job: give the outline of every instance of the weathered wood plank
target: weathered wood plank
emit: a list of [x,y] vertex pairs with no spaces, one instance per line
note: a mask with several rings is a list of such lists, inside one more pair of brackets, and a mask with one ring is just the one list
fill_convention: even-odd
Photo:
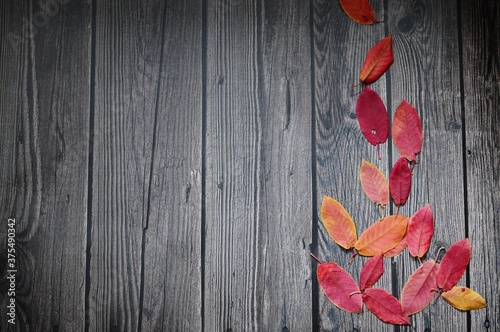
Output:
[[[151,175],[155,130],[155,115],[157,107],[163,14],[163,5],[156,1],[121,1],[97,1],[94,11],[95,19],[95,76],[92,143],[92,200],[91,229],[89,249],[88,312],[87,329],[97,330],[138,331],[141,317],[141,291],[143,267],[144,233],[143,228],[147,227],[150,187],[156,179]],[[151,188],[151,193],[157,192]]]
[[205,301],[205,331],[307,331],[311,329],[311,294],[309,246],[311,242],[311,144],[309,14],[307,2],[269,1],[216,1],[208,1],[207,32],[207,79],[206,210]]
[[16,218],[16,296],[16,325],[7,324],[5,310],[8,297],[2,286],[1,297],[1,330],[34,331],[59,330],[74,331],[84,325],[84,298],[87,194],[89,78],[90,31],[89,27],[90,17],[86,3],[81,1],[55,3],[42,7],[33,1],[25,2],[2,2],[0,10],[0,73],[0,105],[2,154],[0,160],[0,170],[2,181],[1,217],[2,223],[1,235],[2,261],[6,255],[7,218]]
[[[354,219],[357,228],[358,236],[370,225],[381,217],[381,210],[366,197],[359,182],[359,169],[363,158],[375,164],[388,176],[388,144],[381,145],[381,160],[378,161],[376,148],[368,143],[362,134],[357,121],[355,108],[358,96],[363,86],[351,87],[359,81],[359,73],[368,50],[385,36],[384,25],[364,26],[353,22],[346,16],[337,2],[327,1],[314,1],[314,60],[316,125],[316,154],[317,192],[313,193],[316,197],[318,214],[315,221],[318,226],[318,256],[325,261],[334,261],[344,268],[357,280],[362,266],[367,258],[357,256],[352,264],[348,264],[350,253],[342,249],[330,239],[322,224],[319,213],[323,195],[327,195],[341,202]],[[319,289],[319,331],[335,331],[383,330],[388,327],[365,309],[362,315],[348,314],[334,306]],[[391,292],[391,263],[389,259],[384,259],[385,274],[376,286]],[[371,86],[386,103],[386,82],[384,76]],[[374,3],[374,10],[379,19],[383,19],[383,5]]]
[[498,225],[500,218],[500,182],[499,178],[500,138],[499,132],[500,124],[500,9],[498,1],[460,1],[461,11],[461,24],[463,59],[464,101],[463,108],[465,123],[465,156],[466,163],[468,230],[472,248],[472,255],[469,272],[470,287],[482,295],[487,301],[487,308],[471,312],[471,331],[500,331],[500,264],[499,257],[500,229]]
[[[440,246],[449,248],[451,244],[466,237],[464,205],[464,167],[462,163],[462,123],[460,107],[460,86],[459,61],[457,9],[454,2],[421,1],[390,1],[388,5],[388,19],[387,24],[389,33],[394,35],[394,46],[395,60],[390,72],[391,82],[391,108],[392,114],[404,98],[415,106],[421,118],[424,135],[424,143],[413,173],[411,194],[407,204],[399,211],[410,216],[426,204],[430,204],[434,217],[435,231],[429,252],[424,259],[434,259]],[[460,331],[467,325],[467,314],[459,312],[441,299],[432,303],[422,312],[411,317],[412,326],[401,330]],[[408,278],[420,264],[406,252],[396,259],[397,288],[399,292]],[[393,164],[400,155],[393,145],[392,158]]]
[[[150,188],[148,216],[148,227],[145,233],[144,264],[144,299],[142,309],[142,331],[202,331],[202,256],[201,251],[202,221],[201,217],[202,207],[201,201],[202,187],[202,126],[202,2],[198,0],[191,1],[169,1],[163,4],[164,8],[148,7],[149,14],[145,15],[148,19],[155,18],[154,25],[163,26],[162,30],[155,29],[154,37],[163,36],[163,45],[159,39],[154,41],[163,48],[161,59],[151,56],[145,60],[145,71],[157,82],[157,64],[161,62],[157,100],[153,150],[151,180],[147,181]],[[164,10],[164,17],[159,17]]]

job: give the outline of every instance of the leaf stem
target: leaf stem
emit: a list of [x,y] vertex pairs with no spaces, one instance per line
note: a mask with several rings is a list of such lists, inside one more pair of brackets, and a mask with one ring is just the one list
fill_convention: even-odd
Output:
[[324,263],[320,261],[314,254],[310,253],[310,256],[320,264]]

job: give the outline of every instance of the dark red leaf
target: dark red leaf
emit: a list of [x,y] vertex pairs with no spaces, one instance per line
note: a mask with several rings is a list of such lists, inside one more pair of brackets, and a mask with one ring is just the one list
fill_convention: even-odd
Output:
[[453,288],[463,275],[470,261],[471,251],[470,243],[469,239],[465,239],[458,241],[452,245],[443,257],[436,275],[436,280],[437,286],[446,292]]
[[401,302],[403,313],[406,315],[411,315],[421,311],[430,303],[437,288],[436,281],[436,274],[438,267],[434,260],[429,260],[423,264],[410,276],[403,288],[401,296]]
[[372,48],[368,52],[360,74],[360,81],[368,84],[374,82],[384,74],[392,64],[394,60],[392,48],[392,36],[388,36],[380,41]]
[[387,140],[389,132],[389,117],[385,106],[380,96],[367,85],[361,93],[358,98],[356,106],[356,115],[362,132],[369,143],[375,146],[379,144],[383,143]]
[[396,206],[400,206],[405,204],[407,200],[410,193],[411,186],[412,180],[412,176],[411,171],[409,167],[408,162],[404,157],[400,157],[395,164],[392,169],[389,178],[389,183],[390,193],[393,200]]
[[367,288],[362,295],[363,301],[368,309],[381,320],[387,323],[401,325],[410,325],[410,322],[407,316],[403,314],[400,302],[392,295],[383,289],[373,288]]
[[322,263],[318,265],[317,272],[318,281],[323,291],[333,304],[343,310],[354,313],[362,313],[362,298],[357,284],[350,274],[333,262],[329,263]]
[[373,286],[380,278],[384,272],[383,257],[381,253],[367,260],[362,269],[360,273],[360,290],[365,290],[365,289]]
[[434,232],[434,227],[433,216],[432,211],[429,205],[426,206],[417,211],[409,220],[407,232],[407,236],[408,246],[410,254],[414,257],[423,257],[430,247],[430,243]]

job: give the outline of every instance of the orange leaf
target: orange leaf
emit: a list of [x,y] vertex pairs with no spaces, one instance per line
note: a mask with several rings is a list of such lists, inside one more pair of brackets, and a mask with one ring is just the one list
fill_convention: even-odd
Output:
[[337,200],[324,195],[321,208],[321,217],[323,224],[331,238],[339,245],[345,249],[349,249],[353,247],[357,239],[355,224],[350,216],[343,206]]
[[375,15],[371,6],[367,0],[340,0],[340,4],[347,16],[356,22],[367,25],[373,24],[376,20]]
[[376,81],[379,77],[383,75],[392,64],[394,60],[392,49],[392,36],[388,36],[380,41],[372,48],[368,52],[360,73],[360,81],[368,84]]
[[389,186],[386,178],[382,172],[373,164],[363,159],[360,170],[360,179],[362,187],[367,196],[375,203],[381,205],[382,207],[388,204],[389,198]]
[[392,135],[394,143],[401,155],[411,162],[415,162],[417,157],[416,156],[421,150],[423,138],[423,134],[420,119],[414,107],[404,99],[396,110],[392,125]]
[[378,254],[382,254],[392,249],[398,245],[405,235],[408,221],[408,217],[401,215],[391,215],[373,224],[362,233],[355,245],[358,254],[365,256],[373,256]]
[[461,310],[475,310],[480,309],[486,307],[486,302],[484,298],[473,290],[463,286],[455,286],[450,290],[442,294],[442,297],[455,308]]

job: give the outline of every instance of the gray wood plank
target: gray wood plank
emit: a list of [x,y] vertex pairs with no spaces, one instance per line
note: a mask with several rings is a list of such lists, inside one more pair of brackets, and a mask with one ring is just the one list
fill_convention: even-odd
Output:
[[[202,331],[202,255],[201,251],[202,221],[201,217],[202,207],[202,85],[202,5],[200,0],[193,1],[169,1],[158,8],[151,6],[146,17],[155,17],[155,25],[164,25],[163,31],[158,29],[154,36],[163,36],[163,46],[158,39],[157,44],[163,47],[161,59],[151,57],[145,62],[155,79],[159,68],[160,74],[156,107],[157,111],[154,138],[151,179],[148,184],[150,186],[148,224],[145,234],[144,263],[144,303],[142,307],[142,331]],[[161,61],[160,68],[154,67]]]
[[87,329],[98,331],[110,330],[125,331],[135,331],[139,329],[141,310],[141,290],[143,269],[144,229],[147,225],[149,193],[156,193],[150,188],[157,179],[151,173],[153,158],[153,145],[155,134],[155,115],[157,106],[163,13],[163,6],[158,1],[121,1],[97,1],[95,11],[95,95],[93,120],[92,203],[88,292],[88,314]]
[[1,214],[2,226],[1,235],[2,261],[6,252],[6,218],[16,218],[16,325],[7,324],[4,308],[9,298],[4,290],[5,284],[2,274],[1,308],[1,330],[34,331],[57,330],[76,331],[84,325],[86,220],[87,203],[89,104],[90,16],[85,3],[76,1],[44,7],[31,2],[3,2],[0,6],[0,70],[1,148],[0,169],[2,185]]
[[[395,62],[391,69],[391,105],[392,115],[403,99],[415,106],[421,119],[424,133],[424,142],[418,162],[413,171],[412,188],[407,204],[400,209],[402,213],[411,215],[426,204],[430,204],[434,217],[435,231],[429,252],[424,259],[434,259],[440,246],[448,248],[455,242],[466,237],[465,227],[464,190],[464,167],[462,163],[462,123],[460,107],[460,87],[458,34],[457,10],[455,3],[430,1],[389,1],[387,26],[390,34],[394,35]],[[467,314],[457,311],[441,299],[432,303],[422,312],[411,317],[412,326],[401,330],[463,331],[467,324]],[[418,262],[407,253],[397,258],[397,289],[401,290],[408,278],[419,266]],[[400,155],[394,145],[392,151],[392,159],[394,163]]]
[[463,71],[464,87],[463,91],[465,128],[465,158],[466,162],[468,230],[472,248],[472,255],[469,272],[471,288],[481,294],[487,300],[487,308],[471,312],[471,331],[500,331],[500,293],[498,285],[500,285],[500,264],[499,257],[500,229],[497,224],[500,219],[500,186],[499,177],[500,137],[499,133],[500,123],[499,113],[500,107],[500,7],[497,1],[460,1],[461,11],[461,24],[463,59]]
[[206,230],[205,281],[205,331],[311,331],[311,280],[309,250],[311,239],[311,128],[309,20],[307,2],[269,1],[212,1],[208,1],[207,56]]
[[[359,179],[359,170],[362,159],[375,163],[388,178],[388,143],[381,145],[381,160],[378,160],[376,148],[368,143],[361,132],[356,117],[356,101],[363,87],[351,87],[359,82],[359,74],[367,51],[385,36],[384,25],[365,26],[357,24],[346,16],[337,1],[314,1],[314,27],[316,135],[316,158],[317,188],[316,197],[318,214],[315,221],[318,225],[318,256],[325,261],[334,261],[345,269],[358,281],[361,268],[368,258],[359,256],[349,265],[350,252],[345,251],[331,240],[322,224],[319,213],[323,195],[327,195],[336,199],[347,209],[356,224],[358,237],[367,228],[381,217],[381,210],[366,197],[361,187]],[[389,326],[379,320],[365,308],[362,315],[350,314],[340,310],[329,301],[319,289],[319,331],[353,331],[368,330],[373,331],[386,330]],[[375,286],[391,292],[391,259],[384,259],[385,274]],[[378,81],[371,85],[372,89],[378,93],[386,105],[386,81],[384,75]],[[384,18],[382,3],[373,3],[373,8],[379,20]]]

